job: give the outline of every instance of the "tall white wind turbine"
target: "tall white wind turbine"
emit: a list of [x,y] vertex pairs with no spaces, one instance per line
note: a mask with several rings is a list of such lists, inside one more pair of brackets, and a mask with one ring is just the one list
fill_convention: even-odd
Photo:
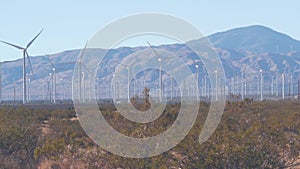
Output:
[[23,104],[26,104],[27,102],[26,79],[26,56],[27,56],[29,64],[31,65],[30,58],[27,52],[28,49],[41,33],[42,33],[43,29],[25,46],[27,47],[23,47],[4,41],[0,40],[1,42],[18,49],[21,50],[22,50],[23,54]]

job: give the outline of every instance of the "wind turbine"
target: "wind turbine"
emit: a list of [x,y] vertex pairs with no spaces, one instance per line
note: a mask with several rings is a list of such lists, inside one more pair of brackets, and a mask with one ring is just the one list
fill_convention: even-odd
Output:
[[[78,63],[79,67],[79,89],[80,101],[85,102],[85,87],[86,89],[85,82],[86,77],[85,73],[89,74],[88,75],[89,85],[88,87],[89,91],[88,98],[89,96],[89,102],[91,102],[92,98],[92,91],[91,87],[93,74],[89,69],[84,63],[82,63],[83,56],[85,52],[87,46],[87,42],[84,47],[80,54]],[[82,69],[83,67],[85,70],[84,72]],[[82,90],[83,88],[83,92]]]
[[83,73],[82,70],[82,62],[83,56],[85,52],[87,45],[88,42],[86,42],[86,43],[83,49],[82,49],[80,54],[78,63],[79,69],[78,73],[79,77],[79,99],[81,103],[83,97],[82,96],[82,80],[83,78],[81,77],[85,75],[81,73]]
[[[160,86],[159,91],[159,102],[162,102],[162,97],[163,93],[162,95],[163,89],[162,70],[162,58],[163,60],[162,56],[160,56],[150,43],[147,40],[147,42],[149,46],[158,58],[159,66],[159,88]],[[173,58],[178,59],[175,57],[165,57],[165,61],[166,60]]]
[[60,80],[59,79],[61,90],[60,95],[62,95],[62,88],[61,83],[63,78],[57,73],[56,73],[58,69],[62,69],[62,67],[58,67],[53,63],[48,55],[46,55],[47,58],[52,68],[52,75],[51,73],[52,78],[52,82],[53,86],[52,85],[53,93],[53,102],[55,105],[57,98],[57,76],[58,76]]
[[30,93],[31,89],[30,87],[31,81],[31,77],[28,73],[27,75],[27,79],[28,81],[27,90],[28,94],[27,95],[27,101],[30,102],[31,102],[31,97]]
[[160,89],[159,87],[160,90],[159,95],[159,102],[162,102],[162,58],[156,51],[156,49],[155,51],[151,44],[147,41],[148,44],[155,54],[156,55],[158,56],[158,60],[160,64],[159,69],[159,79],[160,77],[159,82]]
[[132,64],[129,66],[122,63],[118,61],[117,61],[120,65],[124,66],[127,70],[127,91],[128,89],[127,94],[127,102],[130,103],[130,68],[132,67],[133,69],[132,65],[134,64]]
[[[87,67],[85,64],[81,63],[81,67],[82,65],[83,67],[86,71],[82,71],[81,74],[82,75],[81,79],[82,77],[81,82],[82,87],[81,85],[81,87],[84,91],[83,91],[84,93],[86,86],[85,88],[85,72],[87,72],[89,81],[88,80],[89,84],[88,87],[89,91],[88,98],[89,102],[91,102],[91,94],[92,96],[91,89],[92,77],[92,73]],[[85,94],[83,93],[83,98],[83,102],[85,102]],[[83,84],[82,82],[83,79]]]
[[216,93],[215,98],[217,102],[218,100],[218,70],[216,70],[214,71],[215,75],[215,79],[216,77],[215,82],[216,84],[215,95]]
[[[48,95],[49,97],[49,103],[53,102],[52,101],[52,91],[49,89],[51,89],[50,86],[50,80],[51,82],[53,81],[52,78],[52,72],[51,72],[46,75],[48,76],[49,74],[49,79],[47,80],[43,80],[42,78],[43,85],[44,83],[43,88],[45,88],[41,90],[43,91],[42,94],[43,92],[42,96],[44,102],[45,100],[47,97]],[[47,72],[49,71],[47,67],[46,69],[45,67],[42,63],[42,68]]]
[[[55,91],[53,93],[53,102],[55,105],[56,101],[56,68],[55,66],[50,59],[48,55],[46,55],[47,58],[52,67],[52,72],[50,73],[49,74],[51,78],[51,83],[52,85],[50,90],[51,90]],[[50,100],[51,102],[51,99]]]
[[208,86],[207,82],[207,78],[208,76],[206,73],[204,76],[204,97],[207,98],[208,96],[208,91],[207,84]]
[[244,89],[244,91],[245,99],[247,97],[248,93],[247,89],[248,91],[248,80],[246,76],[244,86],[245,91]]
[[112,79],[112,83],[111,90],[113,93],[112,92],[113,102],[116,103],[116,76],[113,72]]
[[173,81],[171,73],[169,76],[170,84],[171,88],[170,89],[170,98],[172,102],[173,99]]
[[26,104],[27,103],[27,99],[26,84],[26,55],[28,60],[28,61],[31,66],[30,58],[27,52],[28,49],[41,33],[42,33],[43,29],[25,46],[27,47],[23,47],[4,41],[0,40],[1,42],[18,49],[21,50],[22,50],[23,54],[23,104]]
[[274,78],[275,76],[273,74],[271,81],[271,94],[273,97],[274,93]]
[[246,65],[244,65],[242,70],[241,73],[241,96],[243,101],[246,96],[247,86],[247,79],[245,80]]

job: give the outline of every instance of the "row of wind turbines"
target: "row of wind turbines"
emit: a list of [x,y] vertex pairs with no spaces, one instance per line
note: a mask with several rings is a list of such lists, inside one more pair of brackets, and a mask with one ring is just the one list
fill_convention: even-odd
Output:
[[[204,97],[208,97],[209,93],[215,93],[219,90],[223,90],[225,94],[231,93],[236,94],[241,94],[242,99],[248,95],[257,95],[262,101],[266,92],[263,91],[267,83],[264,83],[263,71],[261,69],[258,73],[257,77],[257,85],[248,81],[242,74],[240,80],[236,80],[230,79],[233,81],[228,80],[227,86],[222,89],[211,89],[209,86],[209,80],[207,75],[200,76],[199,69],[201,65],[196,64],[195,66],[196,70],[195,75],[198,91],[199,92],[193,91],[193,89],[187,90],[187,94],[191,93],[196,94],[197,100],[199,100],[201,96]],[[31,99],[30,98],[30,78],[27,77],[33,75],[33,71],[31,62],[30,57],[27,51],[30,47],[40,35],[43,31],[43,29],[24,47],[15,44],[0,40],[0,42],[15,48],[22,51],[23,57],[23,83],[22,90],[23,88],[22,103],[24,104],[28,103]],[[166,59],[161,57],[149,42],[147,42],[149,46],[158,58],[160,70],[159,71],[158,87],[154,88],[153,91],[158,91],[156,94],[161,102],[162,98],[165,94],[163,89],[165,88],[169,90],[169,94],[171,98],[179,95],[175,93],[179,93],[175,88],[174,83],[171,76],[169,82],[170,80],[169,86],[163,87],[164,83],[163,85],[162,59]],[[48,55],[47,58],[51,66],[52,70],[49,74],[50,79],[46,83],[48,84],[49,98],[52,103],[56,103],[57,99],[57,87],[56,83],[57,75],[61,81],[63,79],[60,75],[55,72],[59,69],[50,59]],[[91,73],[87,67],[81,62],[84,51],[85,53],[86,45],[79,57],[79,68],[80,98],[84,98],[86,94],[82,89],[86,89],[85,80],[88,76],[89,81],[88,84],[92,83]],[[272,78],[271,90],[271,95],[279,95],[280,84],[278,84],[280,80],[276,75],[276,80]],[[110,92],[115,101],[118,94],[122,92],[115,90],[122,90],[118,85],[117,89],[110,86],[110,89],[103,89],[106,90],[111,90]],[[130,86],[129,82],[130,72],[131,67],[128,65],[122,65],[125,66],[128,72],[127,97],[127,102],[131,101],[130,100],[130,95],[129,90]],[[282,74],[281,91],[282,99],[285,99],[285,80],[284,74]],[[30,74],[26,70],[26,57],[29,64],[30,70]],[[2,85],[0,85],[0,102],[2,102]],[[112,77],[115,84],[115,82],[117,77],[113,73]],[[289,86],[296,86],[292,81],[289,81]],[[101,95],[97,93],[99,90],[101,90],[96,87],[96,97]],[[292,92],[288,92],[289,94],[293,94],[293,88],[294,87],[288,87]],[[91,101],[91,90],[89,90],[89,101]],[[217,70],[215,73],[216,77],[216,81],[218,81]],[[1,81],[1,72],[0,75],[0,84],[2,84]],[[216,93],[215,98],[217,100],[218,95]],[[254,92],[250,90],[256,90],[256,93]],[[14,96],[15,94],[15,87],[14,89]],[[0,71],[1,69],[1,63],[0,65]],[[81,71],[84,69],[85,71]],[[145,79],[144,82],[145,85]]]

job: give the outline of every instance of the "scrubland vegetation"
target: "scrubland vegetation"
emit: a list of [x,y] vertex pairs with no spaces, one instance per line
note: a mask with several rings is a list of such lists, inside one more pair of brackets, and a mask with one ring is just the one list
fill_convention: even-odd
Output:
[[[140,159],[130,159],[117,156],[110,153],[97,146],[85,133],[81,127],[75,113],[74,109],[70,108],[62,110],[30,109],[22,107],[9,107],[1,106],[0,111],[0,168],[97,168],[300,168],[300,102],[266,101],[262,102],[242,101],[227,102],[222,120],[213,135],[203,144],[198,144],[198,138],[209,108],[207,103],[201,102],[197,122],[183,141],[171,150],[155,157]],[[106,104],[99,107],[110,125],[120,132],[132,137],[149,137],[166,130],[176,119],[180,104],[168,105],[161,117],[153,122],[145,124],[138,124],[129,121],[116,112],[112,105]]]

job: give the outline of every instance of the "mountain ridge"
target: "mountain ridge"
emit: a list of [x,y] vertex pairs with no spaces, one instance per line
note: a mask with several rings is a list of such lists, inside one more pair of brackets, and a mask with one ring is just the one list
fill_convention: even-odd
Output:
[[207,37],[215,47],[218,47],[230,49],[234,49],[239,51],[242,50],[248,50],[254,52],[284,53],[290,52],[292,47],[292,51],[300,51],[300,41],[293,38],[283,33],[274,30],[268,27],[263,26],[259,25],[254,25],[232,29],[225,31],[216,33]]
[[[247,49],[246,47],[254,47],[250,45],[255,43],[256,48],[260,45],[267,44],[266,42],[257,44],[255,42],[247,41],[245,49],[237,48],[242,43],[238,40],[233,44],[232,48],[227,48],[222,44],[226,45],[226,39],[231,37],[233,31],[240,31],[251,38],[258,36],[249,36],[246,32],[250,30],[259,29],[257,34],[260,34],[265,31],[273,36],[279,36],[286,40],[281,43],[288,43],[292,38],[279,32],[273,31],[272,29],[261,26],[252,26],[254,27],[238,28],[218,33],[209,36],[216,45],[216,50],[223,64],[227,79],[231,79],[243,72],[245,76],[257,76],[258,70],[263,69],[266,80],[270,80],[274,75],[284,73],[294,72],[297,78],[300,74],[300,50],[297,50],[297,44],[292,52],[288,50],[285,52],[274,52],[274,49],[267,51],[256,50],[252,51],[251,48]],[[48,55],[51,61],[57,68],[56,70],[57,78],[60,78],[62,82],[58,79],[58,83],[62,83],[66,86],[69,86],[66,92],[68,97],[71,98],[71,92],[72,78],[76,61],[80,52],[80,48],[73,50],[68,50],[54,54]],[[17,85],[17,93],[21,94],[22,84],[22,59],[18,59],[16,60],[3,62],[1,71],[2,77],[3,91],[7,91],[10,99],[12,98],[13,88]],[[31,83],[32,88],[39,90],[44,90],[44,93],[47,93],[51,77],[49,75],[52,71],[52,67],[46,56],[40,55],[42,56],[31,57],[32,66],[34,71]],[[104,59],[111,60],[106,64],[102,65],[103,71],[101,71],[99,77],[105,79],[104,83],[108,83],[117,64],[116,60],[121,61],[122,59],[135,52],[147,48],[144,46],[138,47],[122,47],[109,51],[108,56]],[[166,45],[152,46],[156,49],[166,50],[185,59],[189,57],[193,57],[192,53],[188,49],[185,44],[170,44]],[[201,63],[195,62],[190,62],[186,64],[188,65],[194,74],[195,72],[195,64],[201,65]],[[152,77],[147,75],[153,79],[157,78],[156,75]],[[89,63],[95,63],[94,60],[90,60]],[[99,51],[105,51],[107,50],[101,49]],[[295,40],[296,44],[300,42]],[[241,35],[238,37],[246,37]],[[29,72],[29,67],[26,68]],[[289,47],[289,44],[285,45]]]

